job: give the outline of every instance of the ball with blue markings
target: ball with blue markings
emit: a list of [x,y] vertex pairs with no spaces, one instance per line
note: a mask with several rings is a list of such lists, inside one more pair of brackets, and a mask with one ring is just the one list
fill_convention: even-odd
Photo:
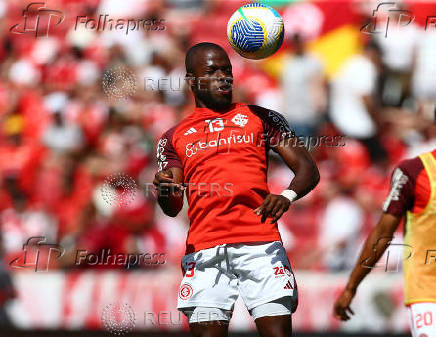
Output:
[[228,40],[235,51],[245,58],[254,59],[263,59],[275,53],[282,45],[284,34],[284,26],[283,21],[279,13],[270,6],[258,3],[252,3],[240,7],[231,17],[228,22],[227,29]]

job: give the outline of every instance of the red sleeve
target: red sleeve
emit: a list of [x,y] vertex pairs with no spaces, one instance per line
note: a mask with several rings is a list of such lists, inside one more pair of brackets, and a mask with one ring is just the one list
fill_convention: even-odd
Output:
[[157,152],[156,154],[158,166],[158,171],[160,171],[171,168],[176,167],[184,169],[181,160],[177,154],[174,148],[173,143],[173,137],[176,127],[174,127],[163,134],[163,135],[158,142],[157,147]]
[[396,216],[403,216],[408,211],[412,210],[415,199],[414,191],[415,193],[416,180],[419,174],[422,170],[424,168],[420,159],[418,157],[401,162],[394,170],[391,177],[391,185],[390,192],[383,206],[383,212]]
[[250,108],[262,121],[263,125],[263,131],[265,135],[268,140],[268,146],[275,151],[276,148],[280,141],[281,140],[290,138],[295,137],[295,133],[290,127],[285,118],[278,112],[260,107],[259,106],[251,105]]

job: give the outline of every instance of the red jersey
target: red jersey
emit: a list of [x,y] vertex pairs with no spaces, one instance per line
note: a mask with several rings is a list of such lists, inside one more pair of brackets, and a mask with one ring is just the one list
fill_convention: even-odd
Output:
[[294,136],[285,119],[277,112],[256,106],[234,103],[228,112],[216,112],[207,108],[196,108],[194,112],[176,126],[164,133],[157,145],[158,171],[174,167],[183,169],[189,209],[190,228],[188,233],[186,254],[221,244],[232,243],[282,240],[276,224],[270,224],[270,218],[262,225],[260,217],[252,211],[260,206],[269,192],[267,184],[268,150],[276,148],[280,141]]

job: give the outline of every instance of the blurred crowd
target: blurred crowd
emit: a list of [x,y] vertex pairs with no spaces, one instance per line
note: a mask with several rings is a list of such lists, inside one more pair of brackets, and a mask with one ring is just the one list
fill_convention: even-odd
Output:
[[[0,200],[1,243],[5,265],[22,252],[23,245],[30,237],[43,236],[47,242],[60,244],[66,251],[62,259],[53,259],[51,268],[124,268],[119,265],[77,266],[76,249],[97,253],[108,249],[113,253],[166,253],[166,265],[179,266],[189,223],[185,211],[176,218],[165,217],[156,205],[155,195],[148,187],[156,171],[155,146],[160,135],[191,112],[194,106],[192,96],[183,84],[185,52],[192,44],[207,40],[219,43],[229,50],[224,28],[232,12],[238,8],[242,1],[110,0],[55,0],[46,2],[47,8],[61,10],[65,15],[65,22],[50,30],[48,36],[35,38],[34,34],[12,34],[8,28],[23,21],[23,11],[28,2],[13,0],[0,3]],[[435,65],[435,34],[410,24],[400,33],[393,27],[388,39],[379,34],[372,41],[362,34],[362,51],[346,61],[334,77],[328,79],[321,59],[307,51],[306,41],[298,34],[287,34],[282,75],[276,79],[255,62],[244,60],[234,52],[230,53],[235,78],[234,101],[261,105],[282,112],[299,136],[344,136],[344,146],[318,146],[310,150],[321,172],[321,184],[306,197],[294,204],[278,225],[293,265],[297,269],[340,271],[351,267],[363,238],[378,219],[383,201],[387,195],[391,170],[399,160],[436,148],[436,129],[434,125],[434,109],[436,100]],[[165,29],[139,29],[126,33],[113,30],[97,31],[75,26],[77,15],[98,18],[99,14],[109,14],[113,18],[146,18],[158,20]],[[108,178],[120,172],[133,178],[138,186],[133,199],[123,205],[103,199],[102,189]],[[269,182],[272,193],[278,193],[289,184],[292,174],[276,156],[271,156]],[[144,79],[153,79],[155,84],[159,78],[168,78],[176,90],[145,89]],[[112,79],[104,88],[101,81],[105,75],[121,82],[120,87]],[[113,191],[122,193],[123,185],[112,184]],[[153,270],[148,266],[138,265],[135,269]],[[125,80],[133,74],[137,84]]]

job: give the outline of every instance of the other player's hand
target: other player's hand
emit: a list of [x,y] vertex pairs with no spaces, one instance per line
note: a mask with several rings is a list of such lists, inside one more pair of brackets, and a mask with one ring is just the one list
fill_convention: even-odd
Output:
[[265,199],[261,206],[255,209],[254,212],[258,215],[262,215],[261,222],[264,223],[268,217],[273,217],[271,224],[277,222],[280,218],[289,208],[291,203],[289,199],[281,195],[269,194]]
[[167,195],[168,195],[169,192],[174,191],[182,191],[185,189],[183,185],[175,183],[174,181],[172,172],[169,170],[163,170],[156,173],[154,178],[153,183],[155,187],[158,191],[161,191]]
[[336,301],[334,305],[333,313],[336,318],[345,321],[349,320],[354,313],[350,307],[350,304],[355,295],[355,291],[345,289]]

